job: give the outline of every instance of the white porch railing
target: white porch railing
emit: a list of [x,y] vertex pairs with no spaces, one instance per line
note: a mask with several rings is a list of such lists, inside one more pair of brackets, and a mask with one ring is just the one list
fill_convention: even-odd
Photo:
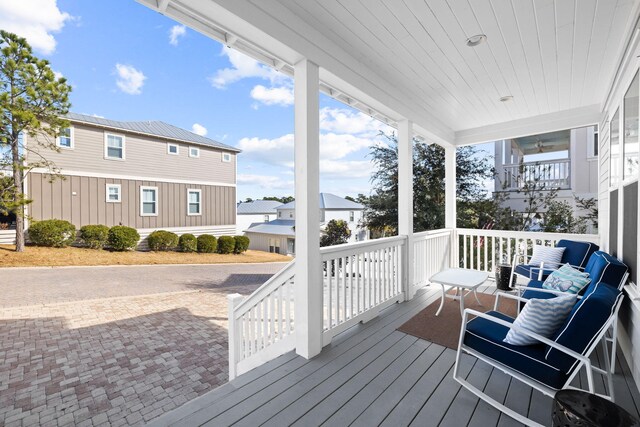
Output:
[[570,159],[561,159],[559,160],[553,160],[506,165],[503,166],[504,172],[503,183],[506,190],[514,190],[521,189],[528,182],[532,182],[536,180],[546,188],[559,188],[563,189],[570,188]]
[[451,259],[450,255],[451,251],[452,237],[455,230],[447,229],[436,230],[414,233],[413,238],[413,245],[414,249],[413,258],[413,284],[414,288],[418,288],[428,284],[429,277],[444,269],[450,267],[451,263]]
[[404,300],[404,293],[402,287],[402,266],[403,254],[402,249],[406,242],[405,235],[387,238],[322,248],[321,255],[323,266],[323,345],[330,343],[333,336],[361,321],[365,321],[377,316],[379,311],[390,304]]
[[511,263],[515,254],[522,248],[526,248],[526,255],[531,257],[534,244],[553,246],[561,239],[599,243],[599,235],[589,234],[549,233],[492,230],[476,229],[456,229],[454,233],[454,243],[457,248],[452,255],[457,257],[454,261],[454,265],[458,265],[463,268],[467,268],[490,272],[494,272],[497,265],[504,262]]

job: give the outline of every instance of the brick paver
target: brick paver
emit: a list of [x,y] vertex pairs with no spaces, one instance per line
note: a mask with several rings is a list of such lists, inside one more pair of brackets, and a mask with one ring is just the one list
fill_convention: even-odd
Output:
[[[167,293],[171,287],[148,287],[149,276],[131,277],[133,289],[138,282],[147,293],[149,289],[166,290],[162,293],[104,298],[100,290],[90,294],[88,285],[77,287],[79,301],[61,302],[47,302],[45,298],[36,299],[37,305],[19,305],[28,298],[15,291],[7,291],[5,282],[0,287],[5,305],[0,311],[0,425],[78,425],[85,426],[142,424],[222,384],[227,381],[227,292],[249,293],[281,266],[269,266],[265,273],[237,274],[231,273],[218,285]],[[49,283],[49,292],[56,293],[56,283]],[[16,295],[13,305],[7,300],[7,295]],[[183,282],[191,282],[186,275]]]

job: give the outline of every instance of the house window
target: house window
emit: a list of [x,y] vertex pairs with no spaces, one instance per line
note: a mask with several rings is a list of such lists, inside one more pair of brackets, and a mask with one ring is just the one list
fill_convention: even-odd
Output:
[[141,216],[158,216],[158,191],[157,187],[146,187],[142,186],[140,189],[140,195],[141,205],[140,210]]
[[119,184],[106,184],[106,202],[111,203],[120,203],[121,201],[121,185]]
[[610,186],[614,187],[618,185],[620,174],[620,121],[619,123],[620,115],[620,110],[618,109],[610,121],[610,166],[609,170],[610,174]]
[[264,215],[264,222],[269,222],[269,215]]
[[200,149],[196,147],[190,147],[189,150],[189,157],[196,158],[200,157]]
[[294,216],[293,212],[289,212],[289,218],[293,218]]
[[73,149],[73,128],[69,127],[70,128],[65,128],[61,130],[59,135],[56,139],[56,145],[62,148]]
[[281,218],[282,216],[282,212],[278,211],[278,218]]
[[222,156],[222,161],[225,162],[231,162],[231,155],[228,153],[223,153]]
[[177,144],[173,144],[169,143],[168,145],[167,143],[167,152],[168,154],[177,155],[179,154],[179,147]]
[[349,214],[349,220],[350,222],[354,222],[355,218],[355,214],[354,211],[350,211]]
[[269,238],[269,252],[279,254],[280,252],[280,240],[278,239]]
[[624,98],[623,137],[623,179],[635,178],[639,169],[639,147],[640,149],[638,120],[640,115],[638,110],[639,102],[639,77],[637,72]]
[[109,159],[124,160],[125,158],[125,137],[121,135],[105,134],[105,158]]
[[201,189],[188,189],[188,215],[201,215]]

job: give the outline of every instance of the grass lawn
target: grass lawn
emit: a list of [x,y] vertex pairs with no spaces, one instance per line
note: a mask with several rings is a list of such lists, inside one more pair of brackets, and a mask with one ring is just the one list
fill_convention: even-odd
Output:
[[291,257],[266,252],[250,250],[243,254],[237,255],[207,254],[171,252],[112,252],[104,250],[96,250],[72,247],[64,248],[51,248],[27,246],[23,253],[16,253],[14,245],[0,245],[0,267],[68,266],[124,265],[175,264],[214,264],[239,263],[289,262]]

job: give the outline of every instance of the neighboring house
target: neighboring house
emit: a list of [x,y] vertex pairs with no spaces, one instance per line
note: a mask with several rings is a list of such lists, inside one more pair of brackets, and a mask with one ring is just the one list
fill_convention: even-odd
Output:
[[[35,169],[27,175],[26,194],[33,201],[28,207],[28,214],[35,220],[56,218],[70,221],[78,228],[86,224],[123,225],[137,228],[143,238],[156,228],[180,233],[231,235],[235,233],[236,209],[236,156],[240,150],[160,121],[125,122],[110,120],[82,114],[69,113],[67,117],[71,125],[56,141],[59,152],[49,150],[41,152],[44,157],[55,164],[64,178],[51,181],[48,169]],[[38,150],[38,145],[26,141],[32,150]]]
[[[250,249],[266,251],[291,255],[295,255],[295,201],[286,204],[282,204],[276,208],[277,214],[277,219],[266,223],[253,224],[244,234],[251,239]],[[359,241],[368,240],[368,230],[358,227],[363,217],[364,206],[360,204],[329,193],[320,193],[320,200],[321,220],[320,230],[331,220],[342,220],[346,221],[351,232],[349,243]]]
[[270,200],[256,200],[249,202],[239,202],[237,205],[237,209],[236,226],[237,234],[241,234],[254,224],[266,223],[272,220],[276,219],[277,213],[276,208],[282,204],[282,202]]
[[[595,126],[581,128],[499,141],[495,141],[495,168],[496,172],[495,187],[496,192],[504,191],[509,192],[509,198],[503,204],[519,212],[523,212],[525,195],[517,190],[521,189],[526,182],[536,179],[548,189],[555,188],[559,189],[555,200],[567,202],[574,208],[574,212],[579,213],[575,203],[575,196],[582,198],[597,198],[598,182],[598,132]],[[537,212],[543,217],[545,211]]]

